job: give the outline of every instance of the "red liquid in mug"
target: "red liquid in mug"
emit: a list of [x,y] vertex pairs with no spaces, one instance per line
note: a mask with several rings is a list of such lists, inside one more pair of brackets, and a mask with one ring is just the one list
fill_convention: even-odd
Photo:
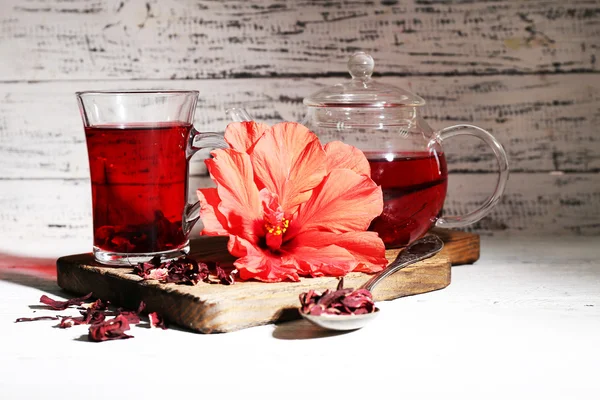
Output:
[[176,122],[168,124],[139,124],[128,126],[100,126],[85,128],[91,174],[93,205],[94,245],[105,251],[125,253],[143,253],[158,252],[176,249],[185,244],[187,240],[182,230],[182,216],[186,205],[187,187],[186,142],[191,128],[189,124]]
[[388,155],[384,158],[376,158],[372,155],[366,154],[371,167],[371,175],[373,180],[382,187],[384,200],[383,213],[372,222],[368,230],[377,231],[388,248],[404,246],[423,236],[432,226],[442,209],[447,189],[447,168],[444,153],[412,152]]

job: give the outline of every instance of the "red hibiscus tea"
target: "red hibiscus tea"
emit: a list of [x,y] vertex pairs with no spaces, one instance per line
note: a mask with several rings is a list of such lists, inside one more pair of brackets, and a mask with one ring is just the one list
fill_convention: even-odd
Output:
[[129,266],[157,259],[164,262],[185,256],[189,251],[188,236],[193,226],[198,220],[197,213],[200,203],[187,204],[187,194],[189,159],[201,149],[228,148],[222,133],[200,132],[192,127],[199,92],[191,90],[118,90],[114,91],[85,91],[76,93],[87,142],[92,187],[94,239],[93,253],[96,261],[107,265]]
[[442,209],[447,189],[447,168],[444,153],[428,152],[411,152],[409,153],[387,154],[383,157],[367,153],[371,169],[372,179],[382,187],[384,200],[383,213],[371,223],[370,230],[378,232],[387,247],[395,247],[404,246],[425,234],[431,227],[436,220]]
[[187,194],[187,172],[186,145],[191,127],[190,123],[149,123],[93,126],[85,128],[91,176],[93,204],[94,245],[102,251],[121,253],[149,253],[162,252],[180,248],[188,241],[182,229],[182,215],[185,209]]

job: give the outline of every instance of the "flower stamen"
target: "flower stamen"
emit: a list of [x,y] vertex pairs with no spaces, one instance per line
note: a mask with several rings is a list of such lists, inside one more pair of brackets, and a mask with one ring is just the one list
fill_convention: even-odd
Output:
[[287,218],[282,218],[281,224],[273,225],[268,222],[265,222],[265,228],[267,232],[267,233],[278,236],[281,235],[286,232],[286,231],[289,226],[290,220],[286,219]]

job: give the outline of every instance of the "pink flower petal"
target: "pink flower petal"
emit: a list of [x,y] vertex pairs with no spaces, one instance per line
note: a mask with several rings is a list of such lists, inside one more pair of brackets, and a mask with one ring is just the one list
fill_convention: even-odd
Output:
[[292,242],[285,246],[303,246],[316,248],[319,253],[321,247],[325,246],[334,245],[346,249],[355,259],[358,263],[351,271],[371,273],[381,271],[387,264],[387,260],[385,257],[385,245],[376,232],[361,231],[357,232],[349,232],[341,234],[313,230],[304,232],[296,236]]
[[291,223],[287,238],[290,239],[299,233],[312,230],[318,230],[339,233],[366,230],[373,219],[381,214],[383,207],[382,190],[368,177],[347,169],[338,169],[332,171],[314,191],[310,199],[300,207],[297,217]]
[[279,197],[265,188],[260,190],[259,195],[261,201],[264,221],[272,225],[276,225],[281,224],[284,217],[284,212],[279,202]]
[[311,247],[297,247],[290,254],[296,261],[300,274],[304,276],[311,276],[315,277],[324,276],[342,276],[354,269],[357,263],[354,257],[344,248],[334,245],[317,248]]
[[242,153],[232,149],[216,150],[212,152],[214,158],[205,161],[212,178],[217,184],[218,197],[222,200],[218,206],[218,210],[228,222],[227,230],[229,234],[240,236],[255,242],[258,240],[258,236],[262,233],[262,213],[258,190],[255,184],[250,158],[246,153]]
[[282,262],[282,258],[268,251],[263,250],[244,239],[236,236],[231,236],[228,245],[229,252],[239,258],[233,263],[239,272],[240,279],[245,280],[254,279],[266,282],[298,281],[299,277],[293,266]]
[[197,190],[197,194],[200,204],[200,215],[203,226],[202,234],[212,236],[227,236],[228,232],[225,228],[227,225],[227,221],[224,215],[217,209],[220,202],[220,199],[216,188],[203,188]]
[[224,138],[229,145],[234,149],[241,152],[250,152],[257,141],[262,137],[264,133],[271,128],[267,125],[262,123],[258,123],[254,121],[245,121],[243,122],[234,122],[229,124],[226,129]]
[[275,125],[257,142],[251,155],[256,181],[259,188],[266,188],[271,192],[278,195],[283,209],[290,214],[295,212],[299,204],[305,202],[310,196],[311,191],[322,181],[326,174],[325,153],[317,137],[305,127],[296,123],[287,122]]
[[370,166],[367,159],[362,151],[355,147],[339,141],[335,141],[326,144],[324,148],[326,155],[327,172],[329,173],[334,169],[350,169],[357,173],[369,176],[371,175]]

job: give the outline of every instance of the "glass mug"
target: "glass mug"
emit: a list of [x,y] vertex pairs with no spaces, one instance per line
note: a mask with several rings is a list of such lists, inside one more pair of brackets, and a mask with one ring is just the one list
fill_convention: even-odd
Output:
[[199,91],[167,91],[89,91],[76,93],[85,131],[91,177],[93,220],[93,252],[96,260],[102,264],[128,266],[147,261],[158,255],[163,261],[183,256],[189,252],[189,233],[197,219],[198,203],[187,204],[189,170],[189,161],[193,154],[204,148],[229,148],[221,133],[199,133],[192,125]]

